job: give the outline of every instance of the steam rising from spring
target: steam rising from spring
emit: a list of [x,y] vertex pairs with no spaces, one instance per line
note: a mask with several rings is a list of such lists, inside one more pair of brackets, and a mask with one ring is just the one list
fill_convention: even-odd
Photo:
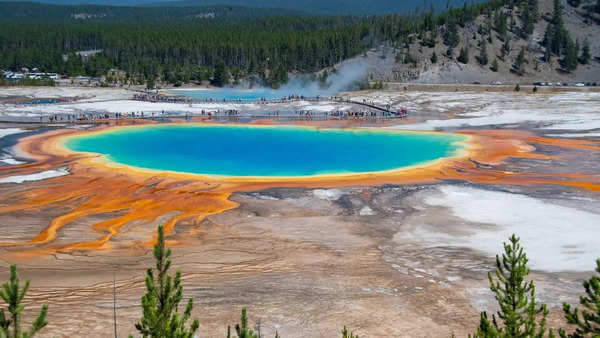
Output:
[[321,79],[305,75],[298,75],[291,78],[288,83],[277,89],[259,87],[259,88],[254,87],[252,91],[268,93],[272,96],[283,97],[293,94],[309,97],[324,96],[332,96],[341,91],[348,90],[357,89],[358,84],[367,80],[367,77],[375,62],[371,59],[361,57],[348,60],[335,67],[335,71],[330,71],[325,83]]
[[356,86],[360,82],[366,80],[371,66],[370,62],[366,59],[354,59],[346,61],[333,72],[330,73],[325,84],[318,80],[307,81],[301,77],[293,77],[288,83],[277,90],[283,95],[296,94],[312,97],[319,95],[324,96],[330,96],[344,90],[353,89],[352,86]]

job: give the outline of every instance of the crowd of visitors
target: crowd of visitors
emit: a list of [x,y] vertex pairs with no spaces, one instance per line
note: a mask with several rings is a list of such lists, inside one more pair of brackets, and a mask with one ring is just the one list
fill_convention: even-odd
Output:
[[[407,115],[406,108],[396,112],[390,110],[389,104],[384,108],[376,106],[372,101],[363,100],[359,102],[335,96],[325,98],[317,97],[307,97],[303,95],[292,94],[273,100],[262,98],[256,100],[257,103],[287,103],[293,101],[318,101],[325,99],[329,101],[351,103],[368,108],[361,110],[344,110],[322,111],[310,110],[253,112],[241,113],[237,110],[233,109],[222,110],[218,109],[207,110],[203,109],[195,113],[185,112],[144,112],[145,111],[109,113],[85,112],[74,114],[58,114],[47,116],[40,116],[40,123],[70,123],[134,118],[149,119],[173,117],[186,118],[197,116],[212,118],[222,117],[237,118],[241,116],[249,118],[272,117],[278,117],[294,119],[350,119],[373,118],[401,118]],[[135,93],[132,98],[139,101],[169,103],[184,103],[189,104],[201,102],[221,102],[212,98],[198,99],[182,96],[169,96],[154,92],[147,92],[143,93]],[[246,103],[249,101],[222,99],[226,102]]]
[[231,109],[226,110],[201,110],[197,113],[182,112],[169,112],[165,111],[155,112],[145,112],[141,111],[121,113],[108,113],[86,112],[75,114],[55,114],[48,116],[40,116],[40,123],[71,123],[109,120],[128,119],[143,119],[184,118],[190,118],[196,116],[212,118],[231,117],[245,117],[249,118],[276,117],[295,119],[362,119],[367,118],[371,119],[386,118],[401,118],[407,116],[407,112],[404,108],[399,112],[389,112],[370,110],[350,110],[320,111],[309,110],[289,111],[282,112],[278,111],[256,112],[240,113],[239,110]]

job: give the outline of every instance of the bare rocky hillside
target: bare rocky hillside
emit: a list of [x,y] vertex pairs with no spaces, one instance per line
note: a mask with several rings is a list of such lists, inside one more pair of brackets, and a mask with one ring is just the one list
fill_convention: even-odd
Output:
[[[507,15],[508,29],[507,33],[510,49],[503,57],[502,52],[505,44],[495,27],[491,31],[491,43],[488,38],[488,34],[484,32],[493,19],[493,15],[481,15],[463,27],[458,26],[457,30],[460,41],[453,50],[452,57],[447,55],[448,45],[444,44],[443,34],[445,27],[440,28],[434,48],[422,43],[428,36],[415,36],[408,48],[399,49],[394,67],[373,73],[373,78],[389,81],[428,83],[469,83],[478,82],[483,84],[498,81],[504,83],[559,82],[600,82],[600,14],[592,13],[585,8],[595,5],[595,1],[585,0],[576,8],[562,0],[564,25],[573,40],[579,43],[578,55],[581,55],[584,43],[587,39],[590,48],[591,60],[586,64],[579,64],[575,70],[567,72],[561,64],[562,56],[553,55],[548,63],[545,59],[545,51],[544,36],[553,15],[553,0],[539,0],[539,18],[531,33],[524,39],[520,31],[523,24],[522,9],[517,6],[511,11],[508,7],[498,10]],[[515,72],[513,66],[523,47],[525,62],[522,67],[522,75]],[[488,58],[487,64],[483,65],[479,62],[482,40],[485,40]],[[462,48],[468,49],[468,63],[457,61]],[[498,70],[493,72],[490,68],[495,59],[498,63]],[[437,56],[437,62],[433,63],[431,59],[434,52]]]

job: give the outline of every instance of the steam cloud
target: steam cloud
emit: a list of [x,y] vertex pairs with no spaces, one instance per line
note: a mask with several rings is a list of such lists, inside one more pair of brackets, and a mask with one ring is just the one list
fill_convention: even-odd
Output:
[[292,78],[289,83],[276,90],[284,95],[292,93],[313,97],[318,95],[325,96],[330,96],[344,90],[351,89],[351,86],[356,85],[357,83],[366,79],[371,65],[368,60],[362,59],[353,59],[345,62],[334,72],[330,73],[325,86],[318,80],[308,82],[304,81],[300,78]]
[[301,95],[308,97],[323,96],[331,96],[341,91],[351,89],[361,81],[366,80],[368,73],[373,65],[368,59],[362,58],[355,58],[344,62],[337,68],[335,72],[330,72],[325,85],[318,79],[311,79],[307,76],[303,75],[292,77],[288,83],[277,89],[258,87],[253,88],[253,91],[268,93],[274,96],[279,96],[284,97],[292,94]]

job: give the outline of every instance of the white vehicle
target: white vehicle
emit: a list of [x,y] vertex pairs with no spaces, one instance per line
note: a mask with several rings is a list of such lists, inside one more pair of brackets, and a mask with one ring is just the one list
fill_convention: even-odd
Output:
[[583,87],[586,85],[583,83],[575,83],[574,86],[577,87]]

